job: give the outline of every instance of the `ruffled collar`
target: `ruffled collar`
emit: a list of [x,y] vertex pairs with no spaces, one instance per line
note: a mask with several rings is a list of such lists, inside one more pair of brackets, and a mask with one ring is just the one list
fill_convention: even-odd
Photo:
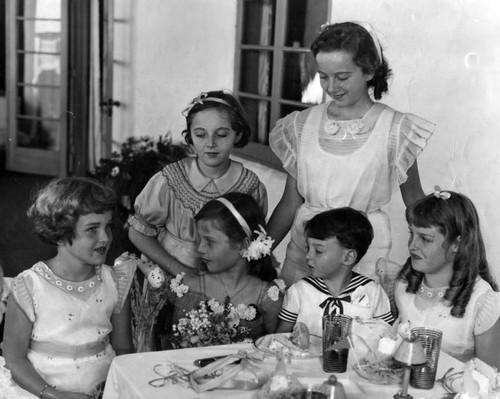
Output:
[[214,179],[204,175],[197,165],[196,157],[190,157],[183,160],[186,172],[190,182],[196,191],[201,192],[208,186],[214,184],[220,194],[223,194],[230,190],[242,173],[242,167],[241,163],[232,160],[229,168],[224,175]]
[[344,140],[348,138],[355,139],[358,135],[363,135],[372,130],[372,128],[376,121],[379,111],[378,103],[374,103],[368,111],[364,115],[362,118],[349,120],[339,120],[331,119],[328,115],[328,105],[325,109],[325,117],[324,130],[327,136],[340,140]]

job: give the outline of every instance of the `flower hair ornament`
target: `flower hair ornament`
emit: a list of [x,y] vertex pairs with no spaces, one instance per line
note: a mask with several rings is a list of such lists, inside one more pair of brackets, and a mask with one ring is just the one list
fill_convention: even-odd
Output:
[[[192,99],[192,100],[187,106],[181,113],[184,117],[187,117],[194,106],[198,104],[203,104],[206,102],[214,102],[222,104],[228,106],[229,108],[233,108],[230,104],[223,99],[216,97],[209,97],[207,92],[201,92],[198,96]],[[226,90],[223,90],[224,93],[226,93]]]
[[[274,239],[268,236],[263,226],[259,225],[259,230],[255,230],[254,232],[258,236],[254,239],[253,239],[248,247],[241,255],[249,261],[252,260],[257,260],[263,258],[271,253],[272,244],[274,243]],[[217,198],[216,200],[220,202],[228,209],[238,222],[249,239],[252,238],[252,232],[248,224],[242,216],[236,209],[231,202],[224,198]]]
[[[380,43],[377,35],[374,30],[372,26],[366,22],[352,21],[354,23],[360,26],[367,31],[372,39],[373,42],[377,52],[379,63],[380,66],[382,63],[382,51]],[[322,33],[329,29],[330,29],[331,26],[335,24],[335,23],[328,22],[326,23],[321,25],[320,29]]]
[[439,186],[435,186],[434,189],[433,195],[437,198],[439,198],[445,200],[449,199],[451,197],[451,193],[447,191],[443,191]]

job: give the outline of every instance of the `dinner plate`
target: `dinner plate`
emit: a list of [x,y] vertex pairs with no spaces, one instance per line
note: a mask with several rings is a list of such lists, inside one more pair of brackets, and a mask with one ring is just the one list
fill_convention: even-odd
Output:
[[277,337],[289,339],[293,333],[281,333],[279,334],[269,334],[258,339],[254,343],[255,347],[267,355],[274,356],[280,354],[282,347],[284,356],[290,356],[294,359],[305,359],[314,358],[322,356],[322,338],[316,335],[310,334],[310,344],[308,350],[301,350],[300,348],[296,347],[290,342],[290,346],[285,346],[276,341]]
[[373,383],[381,385],[396,385],[401,383],[403,378],[404,369],[396,365],[398,364],[391,361],[382,361],[378,362],[365,359],[361,359],[359,363],[355,363],[353,367],[357,374],[361,377]]

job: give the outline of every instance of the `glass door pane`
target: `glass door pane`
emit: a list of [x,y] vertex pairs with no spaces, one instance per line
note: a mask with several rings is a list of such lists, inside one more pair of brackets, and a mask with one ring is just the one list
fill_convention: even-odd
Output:
[[14,40],[10,44],[8,68],[12,70],[13,81],[8,94],[9,107],[9,133],[12,145],[8,161],[9,169],[30,173],[53,175],[65,174],[66,164],[66,137],[62,136],[66,129],[64,106],[66,100],[65,87],[66,74],[64,49],[66,33],[63,18],[64,0],[17,0],[10,4],[15,4],[10,12],[11,24],[10,32]]
[[305,105],[316,104],[325,100],[320,84],[315,61],[309,49],[312,42],[319,33],[322,24],[326,23],[329,13],[329,0],[287,0],[283,57],[283,72],[281,76],[281,98],[288,104],[281,107],[280,116],[292,109],[303,109]]

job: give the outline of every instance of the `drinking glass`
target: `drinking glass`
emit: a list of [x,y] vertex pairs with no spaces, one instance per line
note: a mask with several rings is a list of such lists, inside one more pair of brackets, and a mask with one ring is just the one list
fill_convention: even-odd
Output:
[[[346,371],[349,351],[349,343],[348,338],[351,332],[352,318],[345,315],[332,314],[323,317],[323,371],[328,372],[341,373]],[[328,349],[333,345],[339,343],[339,348],[333,349]]]
[[410,375],[410,385],[415,388],[422,389],[432,389],[434,385],[436,377],[442,337],[442,331],[433,328],[423,327],[411,328],[411,334],[415,336],[421,343],[427,358],[427,363],[423,366],[412,369]]

